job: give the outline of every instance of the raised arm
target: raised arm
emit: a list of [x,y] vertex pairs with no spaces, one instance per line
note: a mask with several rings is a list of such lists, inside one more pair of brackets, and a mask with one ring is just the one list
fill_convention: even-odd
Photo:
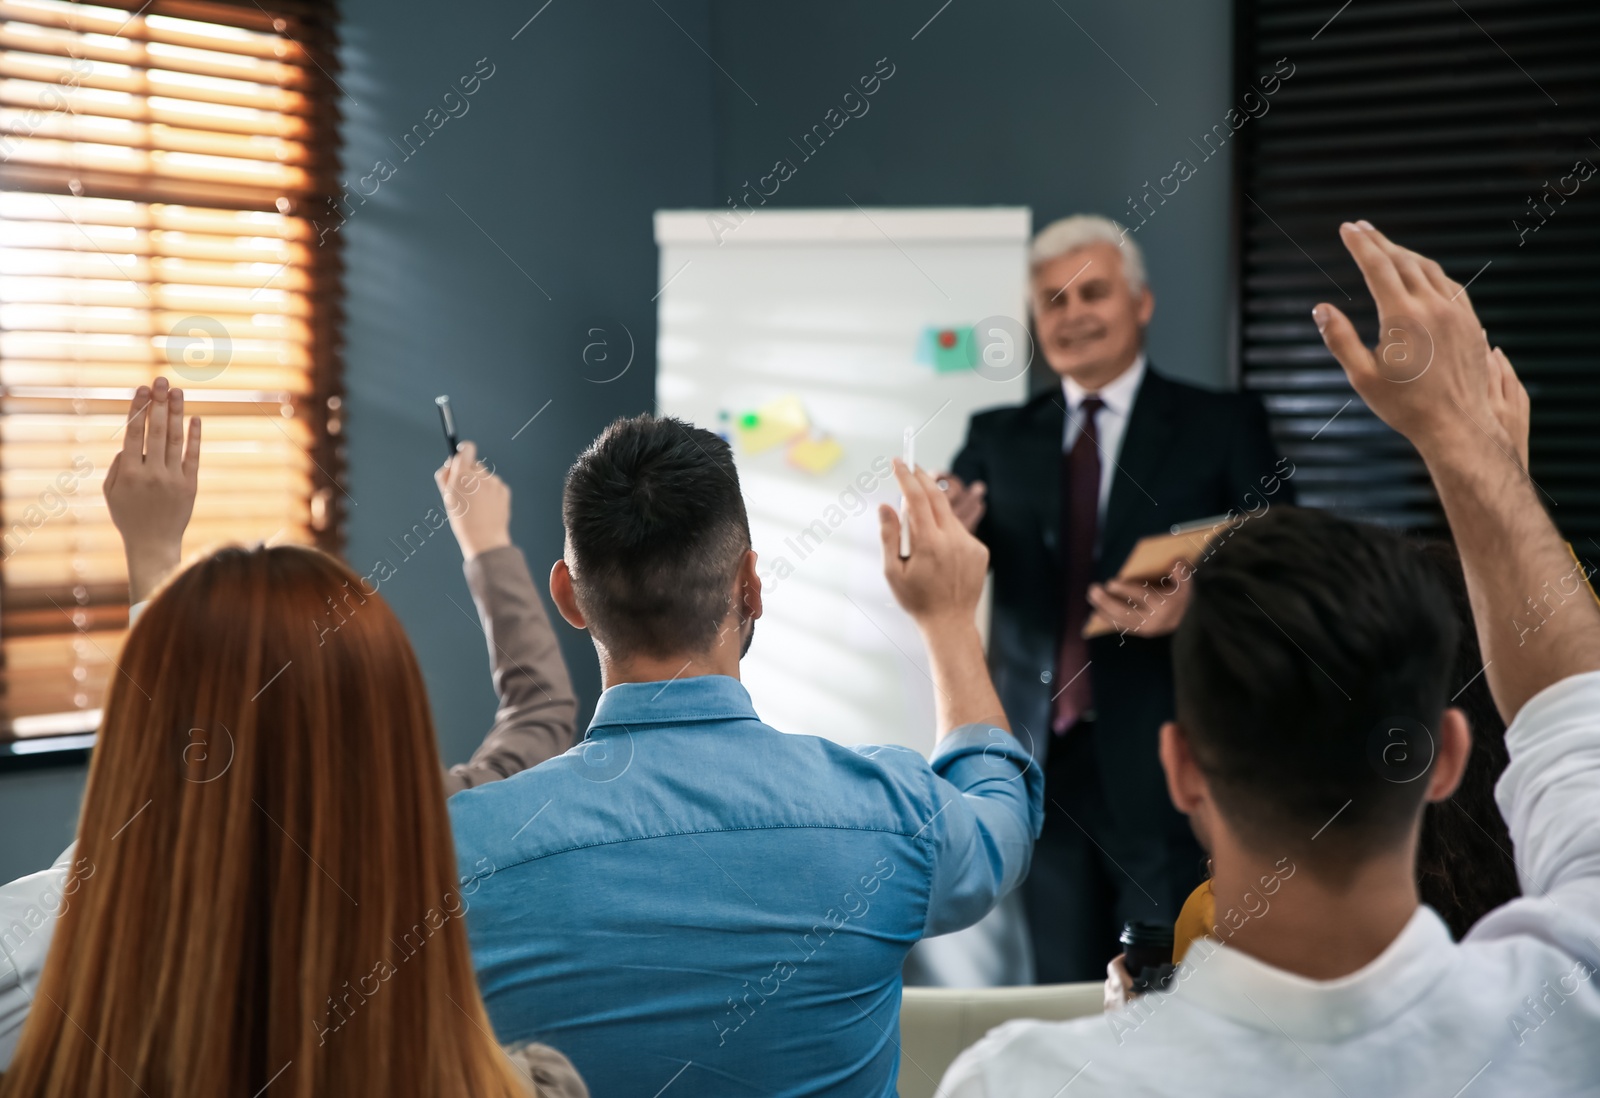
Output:
[[888,504],[879,507],[885,571],[892,593],[918,626],[927,649],[936,696],[937,736],[941,739],[959,726],[974,723],[989,724],[1009,732],[1010,726],[989,676],[976,617],[988,564],[988,549],[957,519],[947,498],[925,470],[909,470],[896,458],[894,472],[905,500],[906,521],[910,529],[911,555],[905,559],[899,558],[900,518]]
[[935,693],[938,744],[933,752],[929,817],[918,834],[933,852],[933,870],[925,934],[942,934],[973,924],[1025,877],[1042,822],[1043,778],[1028,749],[1012,736],[985,662],[975,617],[988,563],[988,551],[954,514],[949,500],[925,471],[908,469],[897,461],[894,467],[904,498],[912,552],[907,560],[898,557],[900,520],[892,507],[879,509],[886,575],[893,594],[919,626],[927,649]]
[[1533,695],[1564,678],[1600,669],[1600,606],[1573,582],[1574,560],[1550,519],[1522,463],[1519,441],[1504,420],[1502,362],[1491,352],[1465,289],[1449,278],[1437,263],[1394,244],[1374,228],[1345,224],[1340,232],[1377,302],[1383,341],[1376,355],[1362,344],[1349,320],[1331,304],[1319,304],[1314,312],[1323,337],[1370,409],[1414,444],[1430,471],[1461,554],[1491,691],[1508,724]]
[[198,416],[190,419],[185,447],[183,390],[171,388],[166,378],[158,377],[151,386],[139,386],[131,402],[121,450],[114,456],[102,488],[112,520],[123,540],[127,563],[131,606],[145,601],[180,561],[182,537],[193,512],[196,493],[202,425]]
[[470,761],[450,768],[444,777],[447,795],[511,775],[564,752],[574,743],[576,698],[548,616],[522,554],[510,541],[510,489],[477,459],[474,443],[462,442],[460,449],[435,475],[453,531],[463,551],[465,575],[485,634],[498,707],[494,723]]

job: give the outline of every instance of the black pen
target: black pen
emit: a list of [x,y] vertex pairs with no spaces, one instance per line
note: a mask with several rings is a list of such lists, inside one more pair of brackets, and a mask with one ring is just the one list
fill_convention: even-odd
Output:
[[434,399],[439,412],[444,433],[451,457],[458,451],[458,439],[452,411],[448,395],[440,395]]

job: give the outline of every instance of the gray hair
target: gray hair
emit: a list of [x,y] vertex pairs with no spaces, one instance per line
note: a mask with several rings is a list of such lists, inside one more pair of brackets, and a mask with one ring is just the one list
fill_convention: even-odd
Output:
[[1035,267],[1089,244],[1108,243],[1117,246],[1122,252],[1124,275],[1131,290],[1138,295],[1147,285],[1146,270],[1141,250],[1126,228],[1112,219],[1097,215],[1075,215],[1050,223],[1034,237],[1030,250],[1030,265]]

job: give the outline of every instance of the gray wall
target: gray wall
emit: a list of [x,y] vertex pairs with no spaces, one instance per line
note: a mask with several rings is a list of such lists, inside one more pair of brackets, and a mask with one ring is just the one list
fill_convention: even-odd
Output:
[[[1227,112],[1231,7],[1228,0],[1135,0],[1111,7],[1077,0],[956,0],[924,28],[941,0],[784,6],[661,0],[681,29],[649,0],[473,4],[442,23],[390,0],[344,0],[347,159],[352,187],[383,157],[395,170],[342,228],[348,269],[349,561],[364,572],[383,556],[398,570],[380,589],[405,621],[425,671],[447,760],[465,758],[493,715],[483,648],[452,541],[441,531],[408,559],[392,546],[438,502],[430,477],[444,453],[430,398],[449,391],[465,434],[478,440],[515,488],[514,533],[540,575],[560,552],[560,478],[573,457],[612,417],[649,408],[653,400],[656,262],[649,215],[655,208],[720,205],[790,155],[798,169],[770,201],[794,206],[868,205],[1027,204],[1040,222],[1082,209],[1117,214],[1184,156],[1199,169],[1138,233],[1159,299],[1151,338],[1153,359],[1178,375],[1221,384],[1225,366],[1228,155],[1201,162],[1191,143]],[[44,866],[70,838],[83,783],[82,767],[0,775],[0,881]],[[896,68],[863,117],[848,122],[807,162],[791,146],[885,56]],[[487,56],[495,72],[408,160],[394,144]],[[598,691],[598,673],[586,638],[558,625],[587,712]],[[631,367],[614,382],[630,337],[636,347]]]
[[[463,437],[472,438],[513,488],[513,534],[540,580],[560,553],[559,495],[564,473],[580,449],[617,415],[651,409],[654,398],[656,259],[651,214],[661,206],[701,205],[709,199],[712,152],[711,65],[685,34],[709,42],[707,0],[665,0],[682,31],[654,4],[631,0],[463,5],[453,19],[406,19],[393,0],[345,0],[346,165],[365,172],[381,157],[396,171],[346,223],[346,377],[350,403],[348,559],[364,573],[383,557],[398,570],[380,589],[405,623],[425,672],[446,761],[464,760],[480,740],[493,715],[484,639],[474,617],[454,542],[443,529],[409,559],[393,545],[440,502],[431,474],[446,454],[432,397],[449,392]],[[495,66],[462,115],[443,124],[407,161],[395,143],[485,57]],[[556,621],[586,714],[599,690],[596,659],[587,637]],[[584,349],[602,339],[620,356],[602,363],[603,349]],[[627,359],[629,332],[635,347],[632,365],[612,382]]]
[[31,769],[0,775],[0,883],[47,867],[72,839],[86,775],[86,766]]
[[[1193,160],[1196,171],[1186,182],[1168,180],[1166,204],[1151,190],[1154,212],[1134,236],[1146,254],[1158,306],[1149,337],[1152,359],[1172,374],[1214,385],[1226,384],[1228,211],[1232,142],[1206,162],[1192,143],[1227,115],[1231,68],[1232,0],[1133,0],[1113,5],[1070,0],[955,0],[932,20],[943,0],[894,0],[870,5],[825,0],[808,4],[715,4],[715,54],[729,75],[717,74],[716,202],[736,201],[784,156],[796,170],[767,203],[800,206],[1016,204],[1033,208],[1036,227],[1075,212],[1100,212],[1136,227],[1127,202],[1159,183],[1180,157]],[[894,65],[894,75],[871,97],[868,112],[845,123],[805,161],[794,144],[823,119],[882,57]]]

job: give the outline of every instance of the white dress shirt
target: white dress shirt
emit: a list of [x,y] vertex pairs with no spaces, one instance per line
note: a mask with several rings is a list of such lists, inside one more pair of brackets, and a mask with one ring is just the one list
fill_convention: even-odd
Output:
[[1316,1098],[1556,1096],[1600,1095],[1600,745],[1600,671],[1568,678],[1527,702],[1505,736],[1511,761],[1497,788],[1497,800],[1510,829],[1525,895],[1487,914],[1457,945],[1436,912],[1422,906],[1385,952],[1361,970],[1331,982],[1305,979],[1208,940],[1196,942],[1171,991],[1142,997],[1119,1012],[1062,1023],[1016,1021],[1000,1026],[954,1061],[940,1089],[945,1098],[1073,1098],[1080,1095],[1292,1095]]
[[1098,508],[1102,524],[1130,413],[1146,371],[1146,356],[1141,352],[1127,370],[1096,392],[1091,393],[1071,378],[1062,378],[1062,386],[1067,411],[1063,441],[1063,452],[1069,451],[1077,438],[1081,427],[1080,406],[1086,395],[1098,396],[1104,403],[1095,420],[1101,460]]
[[69,903],[77,881],[93,874],[89,866],[72,867],[74,846],[69,846],[50,868],[0,886],[0,1073],[9,1066],[23,1023],[26,1019],[48,951],[56,920]]

